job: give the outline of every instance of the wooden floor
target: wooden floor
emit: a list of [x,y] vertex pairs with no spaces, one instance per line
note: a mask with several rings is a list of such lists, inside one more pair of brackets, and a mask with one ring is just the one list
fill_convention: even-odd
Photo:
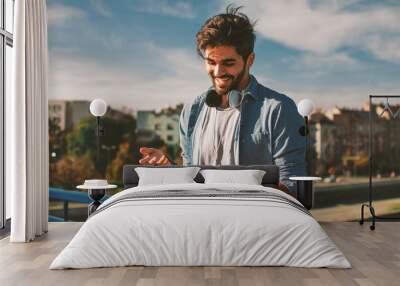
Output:
[[165,285],[169,286],[188,285],[304,285],[380,285],[385,286],[400,285],[400,222],[379,222],[375,231],[370,231],[367,223],[361,226],[356,223],[322,223],[323,227],[353,265],[352,269],[345,270],[339,269],[314,269],[279,267],[132,267],[89,269],[83,270],[48,270],[49,264],[79,229],[82,223],[50,223],[48,234],[32,243],[24,244],[10,244],[8,237],[0,241],[0,286],[35,285],[71,286],[90,285]]

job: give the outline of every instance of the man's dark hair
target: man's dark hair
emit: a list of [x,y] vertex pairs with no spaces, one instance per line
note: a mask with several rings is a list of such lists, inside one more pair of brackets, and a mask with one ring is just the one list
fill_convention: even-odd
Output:
[[232,5],[228,5],[225,14],[219,14],[208,19],[196,35],[197,47],[197,52],[202,58],[204,57],[203,52],[208,46],[213,47],[223,45],[235,47],[237,52],[242,56],[243,60],[246,60],[249,55],[253,52],[256,37],[254,31],[255,22],[251,23],[248,17],[239,11],[243,6],[235,7]]

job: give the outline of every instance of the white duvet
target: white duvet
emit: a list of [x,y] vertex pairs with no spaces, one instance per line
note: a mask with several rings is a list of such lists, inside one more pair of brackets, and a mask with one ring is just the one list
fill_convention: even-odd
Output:
[[159,186],[135,187],[116,194],[110,198],[99,207],[99,211],[87,220],[72,240],[50,265],[50,269],[106,267],[135,265],[156,266],[280,266],[350,268],[350,264],[344,256],[313,217],[291,205],[276,201],[259,198],[213,197],[187,197],[159,198],[115,201],[134,192],[183,190],[204,192],[208,190],[233,191],[260,190],[272,195],[277,195],[300,205],[298,201],[276,189],[253,185],[231,184],[200,184],[194,183]]

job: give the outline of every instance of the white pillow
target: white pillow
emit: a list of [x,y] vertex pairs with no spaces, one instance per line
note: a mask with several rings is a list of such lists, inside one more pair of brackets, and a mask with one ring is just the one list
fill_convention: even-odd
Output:
[[135,170],[138,175],[139,179],[138,186],[156,185],[173,184],[194,183],[195,181],[193,180],[196,176],[200,169],[199,167],[193,167],[171,168],[165,168],[159,167],[155,168],[137,167],[136,166]]
[[210,169],[200,170],[201,175],[205,178],[205,183],[235,183],[242,184],[261,185],[263,177],[266,172],[262,170],[228,170]]

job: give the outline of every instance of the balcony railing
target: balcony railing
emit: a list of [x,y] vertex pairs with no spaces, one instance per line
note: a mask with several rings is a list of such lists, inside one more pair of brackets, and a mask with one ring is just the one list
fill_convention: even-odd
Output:
[[[346,183],[321,184],[315,187],[315,202],[313,210],[336,207],[338,205],[349,205],[360,204],[366,201],[368,197],[368,186],[367,177],[363,180],[353,181]],[[58,222],[68,221],[70,208],[69,203],[80,203],[86,205],[86,206],[92,202],[88,196],[87,192],[71,191],[59,188],[51,187],[49,189],[49,195],[50,201],[63,201],[62,215],[59,216],[49,215],[49,221]],[[387,178],[377,179],[374,183],[374,187],[379,190],[374,195],[374,200],[386,200],[399,198],[400,178],[396,177],[397,178]],[[80,221],[85,220],[87,211],[79,216]],[[106,196],[100,201],[103,201],[111,196]],[[354,219],[359,219],[358,217]]]
[[[49,214],[49,222],[61,222],[69,220],[69,202],[75,202],[89,205],[92,201],[88,196],[87,192],[70,191],[59,188],[49,187],[49,199],[54,200],[63,201],[63,217],[51,216]],[[110,197],[106,195],[101,201],[105,200]]]

